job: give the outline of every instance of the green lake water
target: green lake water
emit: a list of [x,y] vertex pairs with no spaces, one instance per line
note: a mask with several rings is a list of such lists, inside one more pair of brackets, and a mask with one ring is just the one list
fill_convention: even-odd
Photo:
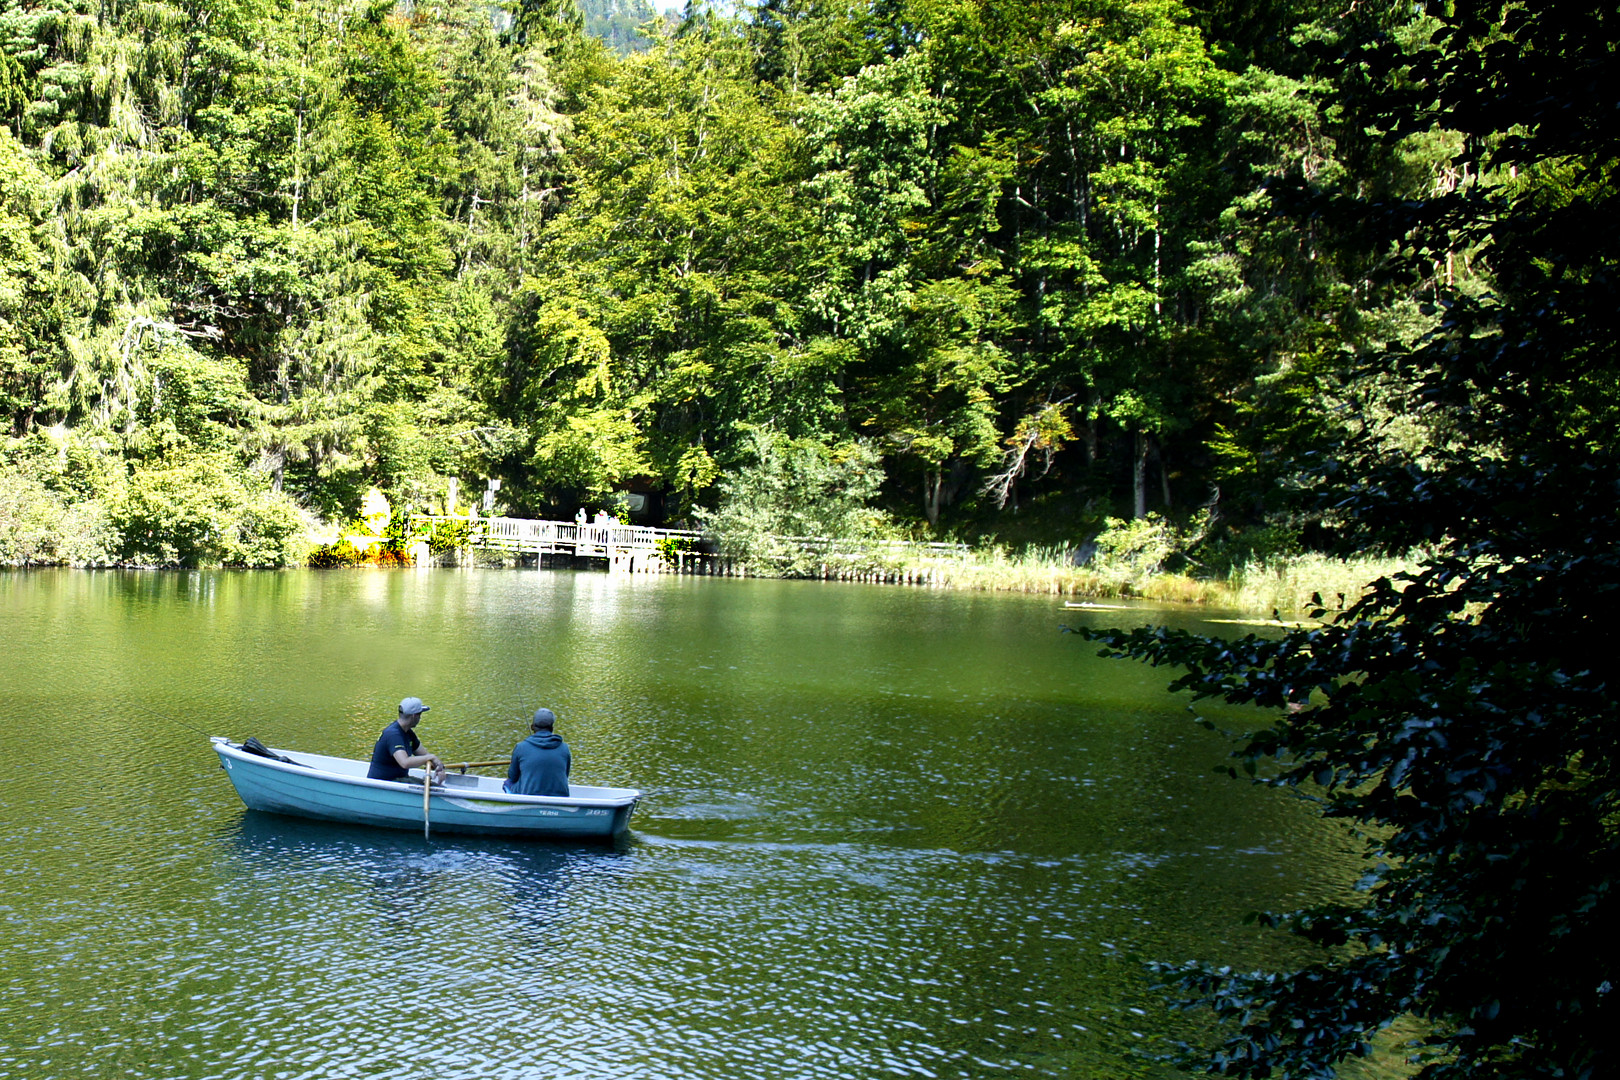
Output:
[[[1168,673],[1106,660],[1060,625],[1163,622],[1236,633],[1193,610],[1076,611],[1051,598],[841,584],[502,570],[250,573],[0,572],[0,1078],[410,1077],[579,1078],[1159,1077],[1177,1074],[1140,1056],[1190,1022],[1162,1009],[1143,961],[1199,958],[1252,966],[1289,957],[1290,943],[1241,924],[1245,912],[1325,898],[1356,872],[1345,838],[1293,798],[1216,775],[1226,748],[1163,689]],[[432,705],[418,733],[448,761],[505,757],[536,705],[552,706],[574,754],[574,781],[642,789],[629,836],[613,847],[520,844],[343,828],[245,811],[203,733],[360,758],[408,693]]]

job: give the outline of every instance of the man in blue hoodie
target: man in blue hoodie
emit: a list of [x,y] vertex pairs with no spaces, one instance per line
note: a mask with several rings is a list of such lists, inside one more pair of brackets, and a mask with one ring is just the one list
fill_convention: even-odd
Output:
[[503,786],[507,792],[517,794],[567,797],[569,793],[568,777],[571,765],[571,755],[567,744],[554,733],[555,715],[550,709],[538,708],[530,724],[532,734],[516,746],[512,752],[508,777]]

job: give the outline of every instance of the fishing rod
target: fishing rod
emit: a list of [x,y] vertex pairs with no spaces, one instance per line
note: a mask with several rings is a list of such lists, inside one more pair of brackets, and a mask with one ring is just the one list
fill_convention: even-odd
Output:
[[[141,708],[137,710],[149,718],[160,720],[203,736],[212,739],[214,734],[187,722],[178,719],[166,713],[159,712],[149,709]],[[257,741],[255,738],[248,741]]]
[[139,710],[148,717],[162,720],[187,729],[207,737],[212,737],[211,733],[167,714],[145,709]]

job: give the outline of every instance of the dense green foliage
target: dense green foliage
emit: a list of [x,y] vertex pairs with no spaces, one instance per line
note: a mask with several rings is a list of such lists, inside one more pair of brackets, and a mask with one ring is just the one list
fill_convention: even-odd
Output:
[[[1325,814],[1354,823],[1370,857],[1359,900],[1268,918],[1325,947],[1321,961],[1290,972],[1244,972],[1196,963],[1177,970],[1182,986],[1231,1026],[1212,1066],[1228,1076],[1325,1077],[1394,1021],[1415,1016],[1427,1035],[1418,1053],[1424,1078],[1534,1077],[1603,1078],[1620,1072],[1616,1039],[1620,849],[1620,718],[1613,679],[1613,599],[1620,594],[1620,465],[1611,431],[1620,393],[1615,311],[1620,302],[1620,133],[1614,125],[1616,10],[1600,3],[1526,7],[1487,1],[1455,4],[1416,58],[1380,26],[1346,41],[1343,66],[1360,74],[1344,103],[1392,140],[1430,137],[1439,124],[1461,133],[1457,167],[1477,182],[1436,188],[1426,198],[1390,204],[1344,187],[1296,200],[1296,210],[1377,237],[1404,237],[1405,254],[1390,270],[1424,280],[1444,319],[1434,332],[1378,356],[1446,436],[1415,457],[1391,428],[1370,422],[1315,469],[1324,501],[1362,544],[1430,544],[1434,554],[1418,572],[1385,581],[1325,627],[1233,643],[1159,630],[1098,634],[1115,653],[1184,666],[1177,687],[1280,712],[1276,724],[1246,736],[1239,755],[1248,771],[1319,800]],[[1443,273],[1465,249],[1490,268],[1491,291],[1459,290]]]
[[[1292,460],[1346,435],[1349,404],[1378,408],[1419,454],[1442,436],[1403,406],[1399,372],[1363,373],[1355,359],[1391,338],[1410,342],[1434,322],[1416,307],[1425,283],[1378,273],[1396,237],[1325,216],[1299,228],[1270,213],[1282,183],[1403,200],[1475,180],[1445,124],[1388,138],[1354,117],[1355,74],[1320,54],[1360,24],[1331,5],[1184,6],[1177,0],[765,2],[734,20],[694,3],[680,20],[649,20],[646,3],[414,4],[246,0],[0,3],[0,409],[11,432],[0,473],[110,527],[133,479],[201,456],[328,522],[348,520],[371,485],[406,507],[441,503],[450,477],[472,491],[498,476],[505,511],[564,515],[645,489],[672,519],[719,507],[723,478],[758,461],[756,432],[839,459],[856,442],[879,457],[873,513],[912,533],[1019,536],[1075,543],[1116,519],[1212,508],[1211,543],[1255,526],[1320,543],[1322,518],[1303,497]],[[112,536],[106,558],[225,557],[176,538],[145,548]],[[47,445],[86,462],[74,486],[35,468]],[[1426,17],[1390,14],[1394,47],[1420,55]],[[1446,279],[1477,291],[1471,246],[1447,253]],[[31,542],[6,540],[8,559],[63,558]]]
[[773,439],[767,432],[757,431],[753,440],[754,459],[720,483],[721,499],[718,511],[698,514],[705,529],[721,538],[721,554],[755,573],[803,575],[814,573],[826,563],[831,540],[854,544],[881,536],[884,520],[869,507],[882,480],[878,456],[870,447],[857,442],[829,448],[811,439]]

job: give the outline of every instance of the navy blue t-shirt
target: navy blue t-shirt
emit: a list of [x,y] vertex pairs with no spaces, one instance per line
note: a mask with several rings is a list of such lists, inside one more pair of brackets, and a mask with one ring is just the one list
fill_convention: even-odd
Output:
[[395,749],[403,749],[408,756],[415,756],[420,745],[420,741],[413,731],[405,731],[396,720],[384,729],[374,748],[368,772],[368,778],[391,780],[405,779],[408,775],[408,771],[399,767],[393,755]]

